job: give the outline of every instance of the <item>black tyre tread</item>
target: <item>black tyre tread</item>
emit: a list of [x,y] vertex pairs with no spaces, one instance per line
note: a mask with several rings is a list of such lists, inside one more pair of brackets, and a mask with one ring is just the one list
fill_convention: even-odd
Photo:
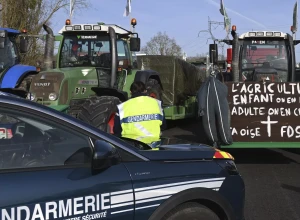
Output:
[[146,88],[149,95],[152,92],[156,93],[158,95],[157,98],[158,100],[162,101],[162,88],[158,81],[155,79],[149,79],[146,83]]
[[79,100],[74,99],[70,101],[70,105],[68,110],[68,114],[76,118],[78,118],[78,115],[81,110],[82,106],[86,101],[88,99],[77,99]]
[[[217,214],[212,211],[212,210],[205,206],[195,202],[188,202],[180,205],[176,207],[165,215],[162,219],[163,220],[177,220],[184,219],[203,220],[220,220],[220,219]],[[193,214],[193,216],[189,215]],[[195,214],[197,217],[195,218]],[[194,217],[194,218],[190,218],[193,217]]]
[[116,106],[121,103],[120,99],[116,97],[110,96],[103,96],[99,97],[92,97],[89,99],[87,99],[81,107],[80,111],[78,115],[78,119],[88,123],[93,126],[101,130],[106,132],[108,131],[108,127],[107,123],[110,116],[113,112],[116,112],[117,108]]

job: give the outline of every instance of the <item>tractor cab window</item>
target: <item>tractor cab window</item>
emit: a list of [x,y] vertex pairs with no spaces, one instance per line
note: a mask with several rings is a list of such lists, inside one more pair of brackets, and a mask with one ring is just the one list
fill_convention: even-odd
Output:
[[17,54],[16,45],[15,41],[13,37],[8,37],[5,39],[4,48],[2,49],[0,49],[0,71],[1,71],[16,64],[18,62],[18,58]]
[[[60,68],[69,67],[96,67],[111,68],[111,58],[110,43],[109,36],[93,35],[81,36],[83,35],[65,35],[61,51],[60,62]],[[122,40],[117,40],[117,46],[118,56],[119,60],[125,59],[129,59],[128,51],[126,42]]]
[[273,74],[272,78],[273,77],[277,78],[276,82],[277,81],[287,82],[288,78],[288,64],[287,49],[286,44],[284,40],[256,40],[250,39],[252,40],[244,40],[241,50],[241,61],[242,74],[245,81],[252,81],[254,70],[259,70],[261,73],[263,68],[265,70],[269,69],[266,71]]

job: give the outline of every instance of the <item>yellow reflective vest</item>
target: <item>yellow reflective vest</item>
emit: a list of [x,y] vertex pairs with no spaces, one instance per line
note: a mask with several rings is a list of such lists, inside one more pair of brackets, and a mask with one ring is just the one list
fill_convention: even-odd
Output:
[[148,96],[138,96],[140,97],[133,98],[123,103],[118,105],[119,114],[122,130],[122,137],[133,139],[149,144],[155,141],[160,141],[160,133],[161,131],[160,127],[163,121],[163,112],[161,104],[161,101]]

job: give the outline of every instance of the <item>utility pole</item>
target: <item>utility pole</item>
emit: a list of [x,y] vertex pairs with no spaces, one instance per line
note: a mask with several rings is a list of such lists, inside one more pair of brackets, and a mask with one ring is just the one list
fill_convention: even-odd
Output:
[[[215,38],[212,32],[213,32],[212,28],[212,26],[214,30],[218,28],[220,26],[224,26],[225,24],[225,22],[214,21],[210,20],[210,17],[208,17],[208,30],[203,30],[199,31],[198,36],[199,38],[200,33],[203,32],[207,32],[211,35],[209,36],[211,37],[207,38],[207,42],[209,39],[213,40],[213,41],[218,43],[218,47],[220,47],[222,51],[222,57],[224,57],[224,48],[225,44],[221,42],[223,41],[221,40],[217,40],[219,39]],[[225,39],[229,39],[228,34],[229,36],[229,32],[228,32],[225,38]]]

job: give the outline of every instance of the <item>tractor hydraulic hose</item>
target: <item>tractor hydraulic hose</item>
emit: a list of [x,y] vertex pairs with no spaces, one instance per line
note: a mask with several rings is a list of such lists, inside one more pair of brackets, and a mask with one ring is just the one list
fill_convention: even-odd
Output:
[[233,82],[239,82],[240,77],[239,68],[239,63],[238,65],[239,59],[239,46],[238,37],[236,33],[233,34],[232,51],[232,70]]
[[53,31],[50,27],[45,24],[43,24],[43,27],[46,32],[47,32],[46,39],[45,52],[44,57],[45,69],[47,70],[52,68],[52,61],[54,53],[54,49],[55,37],[53,33]]
[[111,44],[110,42],[111,59],[112,64],[111,67],[111,79],[110,86],[113,88],[115,84],[116,80],[117,68],[118,62],[117,64],[118,58],[117,45],[116,38],[116,34],[114,28],[110,27],[107,29],[109,30],[110,38]]

